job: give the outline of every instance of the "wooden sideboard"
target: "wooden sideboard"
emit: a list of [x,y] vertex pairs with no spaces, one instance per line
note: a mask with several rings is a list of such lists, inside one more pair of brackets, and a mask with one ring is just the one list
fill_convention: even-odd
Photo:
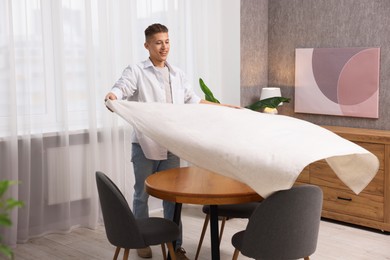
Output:
[[370,151],[377,156],[380,162],[380,167],[375,177],[365,189],[358,195],[353,192],[345,185],[340,180],[324,160],[315,162],[306,167],[297,179],[297,183],[308,183],[322,187],[324,197],[322,215],[322,217],[359,225],[390,232],[390,131],[342,127],[328,126],[323,126],[327,129],[361,146]]

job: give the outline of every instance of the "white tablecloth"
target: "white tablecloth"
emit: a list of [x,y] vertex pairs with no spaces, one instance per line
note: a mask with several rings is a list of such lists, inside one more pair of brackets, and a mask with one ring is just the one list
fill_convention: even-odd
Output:
[[238,180],[244,182],[265,198],[275,191],[291,188],[303,168],[314,161],[325,159],[341,180],[352,190],[357,194],[366,187],[378,171],[379,163],[377,157],[365,149],[321,127],[305,121],[290,117],[279,115],[272,115],[256,112],[246,109],[235,109],[222,106],[199,104],[176,105],[160,103],[143,103],[124,101],[114,101],[108,100],[106,105],[140,131],[181,158],[195,165]]

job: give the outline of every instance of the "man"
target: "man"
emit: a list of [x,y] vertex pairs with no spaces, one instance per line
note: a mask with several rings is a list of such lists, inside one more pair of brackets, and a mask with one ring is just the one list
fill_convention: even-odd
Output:
[[[145,31],[145,41],[144,46],[149,52],[149,59],[134,66],[128,66],[123,72],[121,77],[115,84],[105,98],[113,100],[120,99],[125,99],[142,102],[159,102],[179,104],[188,103],[211,103],[198,97],[195,93],[181,70],[171,65],[166,61],[170,50],[170,45],[167,26],[159,24],[152,24]],[[133,211],[136,218],[141,218],[148,217],[148,195],[144,189],[144,182],[147,177],[155,172],[180,167],[180,159],[135,129],[135,134],[132,141],[132,160],[134,169],[135,179],[133,205]],[[181,247],[182,243],[182,228],[180,223],[180,228],[181,234],[176,244],[176,255],[177,259],[188,259],[185,254],[185,250]],[[174,203],[167,201],[163,201],[164,217],[168,219],[173,219],[174,209]],[[139,256],[145,258],[153,257],[150,247],[137,250]]]

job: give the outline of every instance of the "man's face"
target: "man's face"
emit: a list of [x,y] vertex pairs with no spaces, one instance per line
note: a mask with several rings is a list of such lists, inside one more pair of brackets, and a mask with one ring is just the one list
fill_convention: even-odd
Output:
[[150,57],[153,63],[158,63],[154,65],[156,65],[159,63],[164,63],[168,57],[170,46],[168,33],[161,32],[153,35],[146,41],[144,47],[149,50]]

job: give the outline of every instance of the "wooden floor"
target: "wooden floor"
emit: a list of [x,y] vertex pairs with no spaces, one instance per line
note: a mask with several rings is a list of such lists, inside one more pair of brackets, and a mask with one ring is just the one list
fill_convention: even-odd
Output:
[[[81,228],[76,229],[70,233],[65,235],[61,234],[52,234],[39,238],[30,240],[27,244],[19,244],[14,251],[16,260],[38,259],[41,260],[74,259],[86,260],[91,259],[112,259],[114,252],[114,247],[110,245],[106,238],[103,225],[96,230]],[[390,259],[390,235],[379,232],[339,224],[326,221],[321,222],[320,232],[317,250],[311,257],[312,260],[377,260]],[[191,259],[194,259],[197,245],[204,219],[204,215],[198,206],[187,206],[183,206],[182,218],[184,229],[184,242],[183,246],[187,252],[187,256]],[[232,219],[227,221],[223,238],[221,245],[221,260],[230,260],[234,251],[230,241],[231,236],[236,232],[245,228],[247,221],[239,219]],[[207,232],[199,260],[210,260],[210,243],[208,234]],[[162,259],[160,246],[152,247],[154,259]],[[135,250],[130,250],[130,259],[142,259],[137,256]],[[162,212],[155,212],[152,216],[161,216]],[[250,259],[240,255],[239,259]]]

